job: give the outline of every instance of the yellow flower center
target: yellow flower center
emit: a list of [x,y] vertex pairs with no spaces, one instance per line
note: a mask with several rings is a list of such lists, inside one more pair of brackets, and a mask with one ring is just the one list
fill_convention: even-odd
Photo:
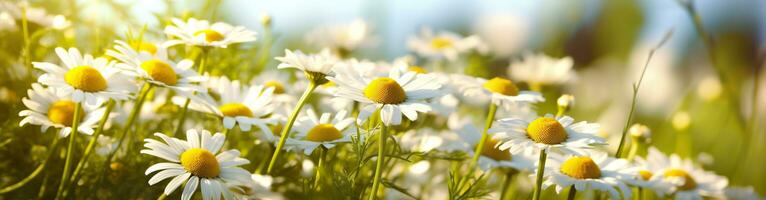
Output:
[[241,103],[228,103],[219,107],[219,109],[225,117],[226,116],[231,117],[244,116],[249,117],[253,117],[253,113],[252,112],[248,107]]
[[[50,105],[47,114],[50,121],[57,124],[61,124],[65,126],[72,126],[73,122],[76,103],[72,101],[68,100],[60,100]],[[80,120],[83,118],[84,114],[80,114]],[[83,109],[79,109],[81,113],[84,113]]]
[[140,66],[153,80],[159,81],[163,83],[171,86],[177,84],[177,75],[172,67],[168,64],[158,59],[154,59],[143,62]]
[[584,156],[576,156],[571,158],[570,158],[563,163],[562,164],[560,169],[562,173],[576,179],[596,179],[601,177],[601,172],[599,167],[590,157]]
[[408,71],[413,72],[420,74],[426,74],[427,72],[427,70],[419,66],[409,66],[408,69]]
[[268,126],[271,131],[273,136],[281,136],[281,133],[284,127],[283,128],[283,124],[279,123],[277,124]]
[[511,154],[509,150],[501,150],[495,147],[499,141],[496,140],[491,138],[487,138],[481,152],[482,155],[488,157],[497,161],[511,160],[512,158]]
[[321,87],[328,88],[337,87],[337,86],[334,82],[330,81],[327,81],[327,82],[321,85]]
[[64,78],[66,83],[75,88],[81,90],[88,92],[96,92],[101,91],[107,88],[107,82],[99,71],[89,66],[78,66],[67,71]]
[[307,140],[318,142],[323,142],[336,140],[342,137],[342,135],[340,131],[331,124],[319,124],[314,127],[310,129],[306,137]]
[[272,80],[264,83],[265,87],[274,87],[274,89],[273,93],[276,94],[284,94],[285,92],[285,90],[284,85],[277,81],[273,80]]
[[492,92],[502,94],[508,96],[515,96],[519,94],[519,90],[517,86],[511,81],[510,80],[498,77],[489,80],[484,83],[483,86],[486,89]]
[[385,77],[381,77],[373,80],[369,84],[363,91],[364,95],[369,99],[375,102],[385,104],[398,104],[406,100],[406,94],[403,88],[393,79]]
[[206,29],[204,30],[200,30],[194,33],[194,36],[199,36],[197,35],[204,34],[205,36],[205,40],[208,42],[212,42],[219,41],[224,39],[224,36],[220,33],[214,30],[210,29]]
[[639,170],[638,172],[641,179],[645,181],[649,180],[653,175],[653,173],[649,171],[645,170]]
[[209,151],[204,149],[198,148],[191,148],[182,153],[180,161],[185,170],[193,174],[194,176],[206,178],[211,178],[219,176],[220,172],[220,167],[218,162],[215,156]]
[[547,117],[540,117],[529,124],[526,131],[529,138],[538,143],[542,143],[551,145],[554,144],[559,144],[567,139],[568,136],[566,131],[562,125],[555,119]]
[[144,51],[148,52],[153,55],[156,54],[157,50],[157,46],[151,43],[144,42],[140,42],[138,45],[138,51]]
[[443,37],[436,37],[431,40],[431,46],[436,49],[443,49],[448,48],[453,46],[453,42],[451,39]]
[[684,170],[675,168],[667,170],[666,170],[663,175],[667,178],[672,178],[670,177],[677,178],[681,178],[684,180],[684,184],[678,188],[681,190],[690,190],[696,188],[697,185],[695,180]]

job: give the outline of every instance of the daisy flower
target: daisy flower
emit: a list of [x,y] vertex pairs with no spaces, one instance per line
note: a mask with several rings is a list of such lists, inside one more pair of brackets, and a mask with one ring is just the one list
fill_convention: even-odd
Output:
[[631,177],[629,164],[626,160],[612,158],[602,152],[592,151],[586,154],[578,156],[574,155],[567,155],[551,154],[550,159],[545,171],[545,181],[543,184],[544,188],[555,185],[556,192],[560,193],[567,187],[574,186],[575,190],[580,191],[595,190],[608,192],[611,199],[630,199],[631,195],[631,189],[622,181]]
[[[49,127],[60,128],[59,135],[65,137],[72,132],[72,126],[74,119],[74,114],[77,103],[70,99],[70,95],[62,91],[51,88],[43,88],[40,84],[32,83],[32,88],[27,91],[28,97],[22,99],[23,104],[29,109],[20,112],[19,116],[24,117],[20,122],[20,127],[28,124],[41,125],[41,132],[45,132]],[[105,112],[105,108],[99,108],[92,106],[82,106],[80,111],[81,115],[80,123],[78,127],[78,132],[89,135],[94,133],[93,127],[97,124]]]
[[107,50],[107,55],[122,61],[115,66],[125,70],[129,75],[143,79],[150,83],[158,86],[170,88],[177,91],[199,91],[203,90],[199,83],[205,80],[205,77],[199,75],[192,69],[193,61],[186,59],[177,63],[168,59],[167,50],[163,47],[158,48],[150,43],[142,43],[138,45],[138,51],[124,41],[114,41],[118,44],[113,47],[118,51],[111,50]]
[[309,32],[306,36],[306,41],[320,47],[327,47],[335,50],[338,55],[342,57],[346,56],[351,52],[362,46],[369,45],[371,42],[371,28],[369,24],[363,20],[357,19],[347,24],[341,24],[319,27]]
[[332,148],[337,144],[340,143],[350,142],[352,133],[356,133],[355,128],[352,124],[355,119],[346,117],[347,111],[343,110],[339,112],[333,117],[331,113],[323,113],[319,118],[313,109],[307,109],[307,116],[299,118],[293,128],[299,133],[292,140],[288,140],[287,146],[295,147],[304,150],[305,155],[310,155],[317,147],[321,146],[327,149]]
[[527,148],[533,148],[537,150],[544,150],[549,153],[552,150],[556,150],[566,153],[582,153],[585,149],[590,149],[595,145],[604,145],[606,140],[595,135],[599,129],[599,124],[583,122],[574,123],[574,119],[568,116],[556,117],[550,114],[535,119],[529,118],[525,119],[519,118],[508,118],[497,120],[494,127],[489,130],[490,133],[495,133],[494,138],[504,142],[498,147],[503,150],[509,149],[513,152],[518,152]]
[[[237,80],[231,81],[224,76],[219,78],[212,78],[217,85],[211,90],[212,94],[221,98],[214,98],[209,94],[204,93],[200,95],[200,101],[194,100],[190,102],[189,107],[194,110],[215,114],[222,118],[224,128],[231,129],[237,124],[242,131],[249,131],[254,124],[267,134],[271,134],[267,124],[271,124],[272,120],[266,118],[274,109],[271,103],[274,87],[266,88],[262,85],[244,86]],[[174,97],[172,101],[178,105],[185,105],[186,97]]]
[[281,195],[271,191],[271,186],[273,182],[273,178],[267,175],[251,174],[251,181],[241,184],[232,186],[231,189],[234,194],[238,199],[248,199],[271,200],[280,200],[285,198]]
[[[484,171],[488,171],[495,168],[511,168],[523,171],[533,171],[537,160],[537,156],[530,148],[513,154],[508,149],[502,150],[497,147],[502,143],[498,140],[493,138],[493,134],[488,134],[480,155],[478,162],[478,166]],[[460,147],[463,147],[455,150],[466,152],[469,155],[473,155],[477,146],[482,138],[481,131],[476,127],[467,119],[461,120],[454,115],[450,117],[449,122],[450,126],[458,136],[458,140],[456,141],[463,143]],[[450,145],[454,147],[456,145]]]
[[568,57],[560,58],[553,58],[543,54],[525,54],[521,61],[512,61],[510,65],[510,73],[511,78],[528,83],[531,85],[541,85],[560,84],[570,80],[575,76],[574,71],[572,69],[574,63],[572,58]]
[[413,121],[417,120],[417,112],[428,112],[432,109],[424,100],[432,98],[442,95],[440,90],[441,86],[436,77],[426,74],[418,74],[414,72],[409,72],[402,74],[397,70],[391,70],[387,76],[376,77],[365,75],[353,67],[355,66],[343,65],[333,69],[337,75],[328,78],[339,86],[336,96],[356,101],[367,105],[361,108],[358,118],[360,124],[379,109],[381,119],[385,125],[397,125],[401,123],[402,119],[402,113],[407,118]]
[[435,58],[445,58],[448,60],[452,61],[456,60],[459,54],[467,52],[474,49],[482,53],[487,51],[488,47],[481,40],[478,36],[463,37],[457,34],[449,32],[441,32],[435,35],[430,28],[423,28],[419,36],[408,39],[408,45],[411,50],[423,56]]
[[468,98],[477,98],[485,100],[491,100],[492,103],[505,108],[505,109],[509,109],[518,104],[524,104],[535,103],[545,101],[544,97],[540,93],[531,91],[520,91],[518,87],[510,80],[500,77],[496,77],[489,80],[477,77],[473,77],[457,74],[452,76],[452,80],[459,91]]
[[163,46],[169,47],[174,45],[183,44],[196,46],[226,48],[231,44],[255,41],[256,39],[256,33],[247,29],[242,26],[233,26],[225,23],[219,22],[211,24],[206,20],[198,20],[194,18],[190,18],[186,21],[176,18],[172,19],[173,24],[166,27],[164,31],[165,33],[178,39],[166,41]]
[[728,184],[727,178],[720,176],[696,166],[688,159],[682,159],[676,154],[667,156],[655,148],[651,147],[646,159],[646,167],[652,174],[650,180],[659,182],[658,187],[654,187],[654,191],[660,196],[669,195],[677,199],[701,199],[704,197],[723,198],[724,190]]
[[83,102],[90,106],[97,106],[109,99],[123,100],[129,98],[129,91],[135,91],[135,84],[121,74],[118,68],[113,67],[114,63],[108,61],[104,58],[96,58],[87,54],[83,55],[75,48],[70,48],[68,51],[59,47],[54,50],[63,63],[63,67],[55,64],[44,62],[33,62],[34,67],[47,72],[38,78],[38,82],[53,88],[59,89],[66,93],[71,94],[71,99],[75,102]]
[[291,82],[291,78],[294,73],[281,73],[275,70],[268,71],[265,71],[261,73],[250,82],[251,85],[261,84],[267,88],[273,87],[274,89],[272,102],[275,107],[274,114],[287,116],[292,111],[292,107],[296,104],[298,99],[295,97],[300,95],[300,91],[308,86],[306,82],[295,81]]
[[281,62],[277,67],[278,69],[295,68],[303,71],[309,80],[318,85],[323,84],[327,82],[326,76],[331,75],[332,70],[334,65],[340,60],[332,55],[328,49],[323,49],[319,54],[305,54],[298,50],[294,52],[287,49],[285,51],[285,56],[274,58]]
[[198,186],[201,188],[202,199],[219,199],[223,195],[225,199],[234,199],[228,185],[243,183],[250,181],[250,173],[238,166],[248,164],[248,160],[239,157],[239,150],[230,150],[219,152],[225,140],[225,136],[219,132],[211,136],[211,133],[205,130],[197,130],[191,129],[186,132],[187,141],[171,138],[161,133],[155,133],[154,135],[161,138],[164,143],[154,139],[145,139],[145,149],[141,150],[141,153],[155,156],[170,161],[152,165],[145,171],[146,175],[157,172],[148,182],[150,186],[166,179],[173,177],[168,183],[164,190],[164,195],[169,195],[181,185],[186,184],[180,199],[189,200],[195,192]]

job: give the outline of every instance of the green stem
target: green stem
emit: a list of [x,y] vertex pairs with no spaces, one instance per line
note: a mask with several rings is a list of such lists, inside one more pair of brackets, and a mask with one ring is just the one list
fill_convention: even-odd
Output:
[[81,110],[83,104],[78,102],[75,106],[74,115],[71,130],[69,134],[69,141],[67,149],[64,168],[61,181],[60,181],[55,199],[59,199],[61,198],[67,182],[68,182],[70,174],[70,170],[72,158],[72,154],[75,142],[75,137],[79,133],[78,129],[80,121],[80,116],[83,114]]
[[378,148],[378,153],[372,189],[370,192],[369,200],[373,200],[376,199],[382,173],[382,169],[385,158],[385,152],[387,136],[387,125],[382,125],[379,135]]
[[10,192],[15,190],[23,186],[32,180],[41,173],[46,166],[50,159],[52,158],[57,146],[58,146],[60,140],[59,139],[56,135],[50,146],[49,153],[39,166],[28,176],[17,183],[0,189],[0,194],[2,194]]
[[144,102],[147,95],[153,86],[151,84],[145,83],[142,89],[137,98],[133,108],[130,113],[117,145],[113,151],[108,155],[105,161],[105,166],[109,166],[115,154],[119,151],[125,140],[129,134],[133,124],[141,111]]
[[319,184],[321,176],[322,167],[323,167],[325,161],[325,157],[327,149],[324,146],[320,145],[320,149],[319,153],[318,164],[316,170],[314,184],[313,184],[315,191],[320,191]]
[[[183,132],[183,127],[185,123],[187,117],[186,116],[188,111],[188,107],[190,103],[191,99],[187,98],[182,109],[180,117],[179,122],[174,132],[174,137],[176,137]],[[205,71],[209,49],[207,47],[203,47],[202,50],[199,66],[198,70],[198,74],[202,75]]]
[[543,148],[540,152],[540,155],[538,163],[538,167],[536,177],[536,183],[533,198],[535,200],[539,200],[542,192],[542,186],[544,170],[547,157],[547,153]]
[[567,200],[574,200],[576,195],[577,190],[576,189],[574,185],[573,185],[569,187],[571,188],[570,189],[568,193],[568,197]]
[[281,151],[291,130],[294,123],[303,106],[304,106],[312,92],[315,90],[318,85],[311,81],[308,86],[300,98],[298,102],[286,124],[281,133],[279,142],[274,152],[268,167],[267,170],[267,174],[271,173],[275,164],[279,157]]
[[490,102],[486,120],[485,121],[485,126],[481,138],[479,142],[476,146],[470,163],[469,164],[468,173],[460,180],[457,188],[462,189],[475,170],[477,164],[487,139],[488,139],[488,130],[492,125],[494,121],[495,116],[497,109],[497,105]]
[[156,199],[159,200],[164,200],[167,196],[164,192]]
[[515,170],[514,170],[506,173],[505,179],[503,185],[501,189],[501,193],[500,200],[504,200],[507,198],[507,194],[510,186],[516,173],[515,174]]
[[638,196],[638,200],[644,200],[643,189],[642,187],[638,187],[638,191],[637,196]]
[[[80,160],[79,161],[70,180],[69,184],[74,184],[79,178],[80,173],[91,153],[97,142],[99,136],[103,133],[103,129],[111,111],[114,107],[115,101],[110,100],[107,104],[105,111],[101,118],[97,128]],[[65,196],[68,191],[65,191]]]
[[640,147],[641,143],[637,138],[633,137],[633,141],[631,145],[631,147],[629,153],[627,157],[627,160],[632,161],[633,159],[636,155]]
[[24,50],[24,63],[27,68],[28,66],[28,73],[27,73],[29,78],[32,79],[34,78],[34,73],[33,67],[31,63],[31,49],[30,51],[31,46],[29,30],[28,25],[27,10],[27,6],[23,6],[21,7],[22,15],[22,30],[23,34]]

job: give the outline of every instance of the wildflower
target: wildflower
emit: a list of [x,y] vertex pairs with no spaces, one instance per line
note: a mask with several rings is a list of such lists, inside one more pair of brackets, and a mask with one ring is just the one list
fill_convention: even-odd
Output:
[[469,52],[467,51],[475,50],[481,53],[486,52],[488,47],[481,40],[478,36],[473,36],[463,37],[454,33],[448,32],[441,32],[435,35],[430,28],[423,28],[419,36],[408,39],[408,46],[411,50],[425,57],[440,58],[445,58],[448,60],[452,61],[456,60],[459,54]]
[[515,80],[523,81],[533,86],[537,86],[555,84],[560,84],[570,80],[574,77],[574,72],[572,71],[573,63],[574,65],[572,58],[568,57],[560,58],[553,58],[543,54],[525,54],[522,61],[511,62],[510,67],[510,76]]
[[630,169],[627,161],[623,159],[619,159],[608,157],[605,153],[593,151],[583,155],[570,155],[564,156],[556,154],[551,154],[550,161],[550,165],[546,166],[546,179],[543,187],[556,186],[556,192],[561,193],[566,187],[571,187],[575,190],[580,191],[595,190],[608,192],[611,199],[630,199],[631,195],[631,189],[622,181],[630,177]]
[[674,154],[667,156],[655,148],[650,148],[646,160],[646,167],[652,174],[650,180],[660,182],[653,189],[659,196],[669,195],[677,199],[700,199],[703,197],[722,198],[725,188],[728,184],[728,179],[695,166],[690,159],[681,159],[678,155]]
[[165,87],[178,91],[189,93],[191,91],[200,91],[203,89],[198,84],[207,79],[192,70],[193,61],[185,59],[177,63],[168,59],[167,50],[163,47],[158,47],[150,43],[143,43],[139,44],[137,49],[122,41],[114,41],[118,44],[113,47],[118,51],[110,50],[106,51],[108,55],[122,61],[115,66],[126,71],[129,75],[143,79],[150,83],[158,86]]
[[337,58],[330,54],[329,50],[325,49],[320,52],[321,53],[307,55],[299,51],[295,51],[285,50],[285,56],[275,58],[281,62],[277,67],[278,69],[293,68],[301,70],[312,83],[319,85],[323,84],[327,82],[326,76],[330,75],[332,69],[338,60]]
[[634,140],[635,141],[645,143],[649,142],[651,138],[651,130],[646,126],[645,125],[636,123],[629,128],[628,132]]
[[152,165],[146,170],[145,175],[158,172],[147,182],[151,185],[172,177],[165,188],[163,194],[169,195],[180,186],[186,184],[180,199],[189,200],[195,192],[198,186],[201,188],[202,200],[219,199],[222,195],[227,199],[233,199],[232,194],[228,187],[231,184],[250,182],[250,173],[238,166],[248,164],[248,160],[238,157],[240,153],[236,150],[228,150],[218,153],[225,140],[225,135],[218,133],[211,135],[209,131],[191,129],[186,132],[186,140],[171,138],[161,133],[155,133],[155,136],[160,137],[164,143],[154,139],[145,139],[146,143],[141,153],[155,156],[170,161]]
[[352,124],[355,120],[352,118],[347,118],[347,111],[343,110],[339,112],[333,118],[331,113],[323,113],[319,118],[313,109],[307,109],[307,116],[299,118],[294,126],[298,133],[293,140],[288,140],[287,145],[298,148],[303,150],[306,155],[310,155],[316,148],[321,146],[326,149],[332,148],[339,143],[350,142],[352,133],[356,133],[355,128]]
[[509,149],[513,152],[518,152],[526,148],[531,148],[548,151],[555,150],[567,153],[573,153],[582,152],[587,149],[591,149],[595,145],[602,145],[606,143],[603,138],[596,136],[599,129],[599,124],[583,122],[574,123],[574,119],[568,116],[556,117],[549,114],[539,118],[531,119],[511,118],[501,119],[496,122],[497,126],[490,129],[489,133],[496,133],[495,138],[504,141],[499,147],[502,149]]
[[179,39],[170,40],[164,43],[164,46],[169,47],[181,44],[196,46],[225,48],[229,45],[237,43],[251,42],[256,40],[256,33],[247,29],[242,26],[233,26],[222,22],[218,22],[211,24],[206,20],[198,20],[194,18],[191,18],[186,21],[176,18],[172,19],[173,25],[167,26],[164,31],[167,34],[178,38]]
[[[27,91],[28,97],[21,100],[28,109],[20,112],[19,116],[25,117],[20,121],[20,127],[28,124],[41,125],[41,132],[45,132],[49,127],[60,128],[59,134],[62,138],[68,136],[72,131],[72,124],[74,120],[74,115],[76,104],[70,97],[70,95],[62,91],[51,88],[43,88],[40,84],[34,83],[30,86],[33,88]],[[106,109],[90,106],[82,106],[80,112],[82,112],[79,126],[77,128],[80,133],[91,135],[94,133],[93,127],[97,124]]]
[[266,175],[251,174],[251,180],[243,184],[239,184],[231,186],[231,189],[237,199],[252,199],[275,200],[280,200],[285,198],[279,194],[271,191],[271,186],[273,182],[273,177]]
[[467,97],[489,100],[494,104],[509,109],[513,106],[519,104],[526,104],[546,101],[540,93],[531,91],[522,91],[510,80],[500,77],[496,77],[488,80],[481,78],[462,75],[454,75],[451,77],[455,85],[461,93]]
[[83,55],[75,48],[70,48],[68,51],[63,48],[56,48],[56,53],[63,63],[63,67],[55,64],[44,62],[33,62],[34,67],[47,72],[38,78],[38,82],[53,88],[61,90],[65,93],[71,94],[71,100],[75,102],[83,102],[89,106],[97,106],[109,99],[123,100],[129,98],[129,92],[135,90],[135,85],[129,81],[126,77],[121,74],[119,69],[113,67],[114,63],[110,62],[103,58],[93,58],[93,56],[87,54]]

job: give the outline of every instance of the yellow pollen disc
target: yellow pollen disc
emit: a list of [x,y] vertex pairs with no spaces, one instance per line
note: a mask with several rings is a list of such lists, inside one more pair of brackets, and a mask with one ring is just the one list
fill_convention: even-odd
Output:
[[639,171],[638,171],[640,178],[645,181],[649,180],[653,175],[653,173],[649,171],[645,170],[641,170]]
[[[72,126],[73,122],[76,103],[72,101],[66,100],[60,100],[50,105],[47,114],[50,121],[57,124],[61,124],[65,126]],[[83,113],[80,117],[80,122],[84,115],[84,111],[80,108],[80,112]]]
[[153,80],[159,81],[163,83],[171,86],[177,84],[177,75],[172,67],[168,64],[162,61],[155,59],[143,62],[140,66]]
[[436,37],[431,40],[431,46],[436,49],[443,49],[448,48],[453,46],[453,41],[447,38],[443,37]]
[[563,126],[555,119],[547,117],[540,117],[529,124],[526,131],[529,138],[538,143],[542,143],[551,145],[554,144],[559,144],[567,139],[568,136]]
[[148,52],[153,55],[156,54],[157,50],[157,48],[155,44],[144,42],[140,42],[142,43],[138,44],[138,51],[144,51]]
[[562,163],[560,171],[564,174],[577,179],[596,179],[601,177],[601,172],[599,167],[590,157],[584,156],[577,156],[570,158],[563,163]]
[[210,29],[206,29],[204,30],[200,30],[194,33],[194,36],[197,36],[201,34],[204,34],[207,42],[212,42],[219,41],[224,39],[224,36],[218,32],[214,30]]
[[517,86],[511,81],[510,80],[498,77],[489,80],[483,84],[483,87],[488,90],[492,92],[502,94],[508,96],[515,96],[519,94],[519,90]]
[[253,117],[253,113],[252,112],[248,107],[243,104],[239,103],[228,103],[219,107],[219,109],[222,113],[224,116],[233,117],[240,116]]
[[419,66],[409,66],[408,69],[408,71],[413,72],[420,74],[426,74],[427,72],[427,70]]
[[66,83],[75,88],[88,92],[96,92],[101,91],[107,88],[107,82],[99,71],[89,66],[78,66],[67,71],[64,78]]
[[191,148],[182,153],[180,161],[185,170],[189,172],[198,177],[211,178],[219,176],[220,172],[220,167],[218,162],[216,158],[212,153],[207,150],[199,148]]
[[322,87],[327,88],[334,87],[338,86],[333,82],[331,81],[327,81],[327,82],[321,85]]
[[273,136],[281,136],[281,133],[283,129],[283,125],[281,123],[277,123],[279,124],[271,125],[269,127],[271,131]]
[[387,104],[398,104],[406,100],[406,94],[403,88],[393,79],[385,77],[377,78],[370,82],[363,92],[366,97],[371,100],[378,103]]
[[306,135],[306,139],[312,141],[319,142],[323,142],[336,140],[341,138],[342,136],[341,132],[331,124],[319,124],[309,130],[308,134]]
[[285,92],[285,90],[284,85],[277,81],[271,80],[273,81],[268,81],[264,83],[265,87],[274,87],[274,89],[273,93],[276,94],[284,94]]
[[684,170],[680,169],[674,169],[665,170],[664,175],[667,178],[673,177],[676,178],[680,178],[684,179],[684,185],[680,186],[679,189],[682,190],[690,190],[696,188],[697,185],[695,180]]
[[493,159],[497,161],[500,161],[511,160],[512,158],[511,154],[509,150],[504,150],[504,151],[494,147],[498,144],[497,140],[491,138],[487,138],[484,145],[481,153],[482,155]]

